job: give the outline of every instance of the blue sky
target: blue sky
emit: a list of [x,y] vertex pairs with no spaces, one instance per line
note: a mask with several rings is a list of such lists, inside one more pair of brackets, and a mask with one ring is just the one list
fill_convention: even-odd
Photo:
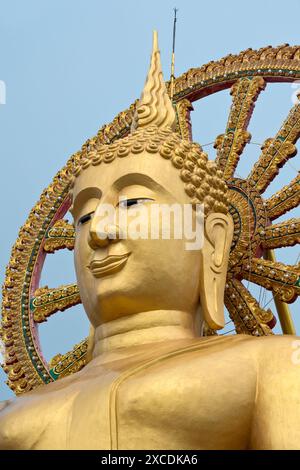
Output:
[[[30,210],[54,175],[64,164],[69,156],[76,150],[105,123],[110,122],[119,111],[126,108],[140,95],[148,67],[151,48],[151,32],[155,27],[159,33],[159,41],[165,78],[169,77],[173,6],[178,6],[176,61],[176,75],[207,62],[245,49],[287,43],[292,45],[300,43],[299,23],[300,1],[256,0],[247,3],[236,0],[205,2],[193,0],[109,1],[84,0],[0,1],[0,79],[6,84],[6,105],[0,105],[0,138],[2,221],[1,226],[0,277],[2,282],[11,247]],[[45,354],[48,359],[58,352],[65,352],[88,334],[88,324],[80,306],[72,310],[56,315],[40,328],[41,340]],[[250,126],[254,142],[262,142],[265,138],[273,136],[291,106],[292,89],[290,84],[269,85],[257,104],[256,111]],[[195,140],[207,145],[224,130],[230,102],[228,90],[196,102],[193,118]],[[75,281],[71,252],[48,256],[41,285],[57,286],[61,284]],[[270,189],[270,194],[294,177],[299,167],[298,154]],[[241,176],[246,176],[251,164],[259,154],[259,147],[253,145],[248,148],[238,171]],[[285,249],[277,258],[291,264],[295,262],[300,248]],[[0,400],[13,396],[5,384],[5,374],[0,371]],[[300,332],[299,302],[291,306],[298,333]],[[214,149],[208,145],[206,149],[213,159]],[[271,299],[268,292],[265,299]]]

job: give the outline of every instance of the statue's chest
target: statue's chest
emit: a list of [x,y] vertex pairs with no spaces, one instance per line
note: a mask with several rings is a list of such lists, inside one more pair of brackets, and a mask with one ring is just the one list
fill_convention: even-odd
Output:
[[245,368],[245,364],[226,361],[218,365],[214,357],[203,359],[196,352],[172,358],[166,361],[158,361],[155,365],[142,367],[133,374],[120,383],[114,397],[112,419],[113,428],[116,432],[113,443],[114,448],[127,449],[245,449],[250,438],[252,414],[254,410],[256,387],[255,371]]
[[21,407],[15,407],[5,420],[1,420],[0,443],[4,436],[13,448],[60,449],[174,449],[246,448],[249,435],[255,395],[255,378],[249,369],[245,370],[243,364],[224,363],[218,367],[214,356],[209,359],[201,358],[198,351],[193,351],[186,354],[173,355],[139,363],[132,367],[121,370],[111,367],[88,374],[66,387],[52,391],[46,395],[34,397]]
[[255,374],[251,370],[246,370],[243,363],[226,362],[219,366],[215,363],[216,357],[204,359],[199,356],[199,350],[185,354],[176,354],[139,364],[119,373],[114,372],[98,379],[80,392],[73,404],[72,419],[69,428],[69,448],[128,449],[231,449],[246,448],[250,433],[256,386]]

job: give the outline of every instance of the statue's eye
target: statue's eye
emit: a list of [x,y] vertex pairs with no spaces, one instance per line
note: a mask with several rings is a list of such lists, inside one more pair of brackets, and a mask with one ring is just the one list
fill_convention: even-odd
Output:
[[86,214],[79,219],[78,221],[78,225],[82,225],[86,223],[91,220],[91,219],[93,212]]
[[153,201],[153,199],[149,198],[129,198],[131,199],[127,199],[121,200],[118,204],[118,206],[122,208],[129,208],[135,205],[136,205],[149,201]]

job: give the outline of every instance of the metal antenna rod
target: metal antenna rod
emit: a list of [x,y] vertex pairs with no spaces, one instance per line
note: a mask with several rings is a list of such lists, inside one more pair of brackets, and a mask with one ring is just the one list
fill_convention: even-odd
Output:
[[175,77],[174,73],[175,65],[175,45],[176,31],[176,27],[177,15],[178,9],[176,8],[174,8],[174,12],[173,31],[173,38],[172,49],[171,68],[170,87],[170,96],[171,100],[173,100],[174,90],[174,81]]

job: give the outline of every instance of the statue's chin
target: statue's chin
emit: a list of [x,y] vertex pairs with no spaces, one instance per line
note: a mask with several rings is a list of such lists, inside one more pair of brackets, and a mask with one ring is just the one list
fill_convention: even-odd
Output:
[[163,298],[162,294],[154,290],[149,286],[148,292],[145,288],[141,290],[141,284],[133,282],[129,284],[126,279],[126,283],[121,282],[121,279],[108,279],[104,281],[99,279],[95,286],[96,288],[91,292],[85,291],[85,301],[83,298],[83,305],[93,326],[96,327],[101,324],[131,315],[137,314],[141,312],[148,312],[156,310],[177,310],[178,306],[176,301],[170,303],[166,298]]
[[141,268],[137,263],[133,268],[128,264],[125,268],[117,272],[104,276],[98,278],[90,275],[80,279],[78,283],[83,304],[89,318],[94,327],[98,326],[102,323],[112,321],[121,317],[138,313],[159,310],[177,310],[189,312],[195,311],[198,301],[199,296],[197,287],[197,283],[189,282],[188,286],[182,283],[182,279],[171,275],[172,271],[166,274],[165,270],[151,269],[150,266]]
[[146,293],[141,291],[140,284],[135,282],[129,283],[127,279],[123,283],[121,278],[110,276],[107,278],[97,279],[92,290],[85,289],[83,299],[83,304],[91,322],[95,327],[102,323],[112,321],[116,319],[141,312],[160,309],[162,306],[161,302],[153,296],[153,292]]

